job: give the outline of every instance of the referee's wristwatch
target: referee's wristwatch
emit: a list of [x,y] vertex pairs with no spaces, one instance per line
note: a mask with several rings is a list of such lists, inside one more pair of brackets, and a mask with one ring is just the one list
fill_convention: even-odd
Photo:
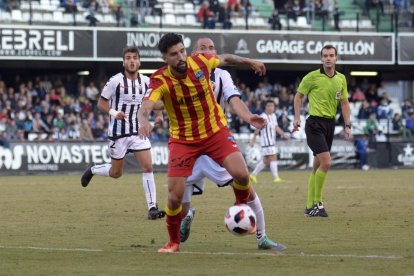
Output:
[[343,128],[347,128],[351,129],[351,124],[345,124],[345,127]]

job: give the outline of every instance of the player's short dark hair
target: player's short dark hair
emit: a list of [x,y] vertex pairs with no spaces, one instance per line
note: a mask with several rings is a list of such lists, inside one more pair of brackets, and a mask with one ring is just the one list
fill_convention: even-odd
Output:
[[138,47],[134,46],[127,46],[123,48],[122,55],[123,59],[125,59],[125,54],[128,53],[135,53],[139,56],[137,57],[140,58],[140,53]]
[[266,99],[265,105],[267,105],[268,103],[272,103],[276,108],[276,102],[274,100],[270,99],[268,99],[267,101]]
[[333,45],[329,44],[326,45],[322,47],[324,48],[322,48],[320,53],[322,57],[323,53],[323,50],[328,49],[334,49],[335,51],[335,57],[337,54],[337,50]]
[[182,43],[183,45],[183,40],[181,35],[174,33],[168,33],[164,35],[163,35],[159,41],[158,46],[159,51],[163,54],[167,53],[168,49],[173,46],[179,43]]

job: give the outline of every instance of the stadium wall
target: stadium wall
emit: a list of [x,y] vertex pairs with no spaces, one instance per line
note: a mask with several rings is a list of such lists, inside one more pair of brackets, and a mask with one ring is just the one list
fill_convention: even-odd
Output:
[[[107,143],[103,142],[87,143],[39,143],[34,142],[30,143],[11,143],[9,148],[0,147],[0,174],[5,175],[17,175],[61,173],[81,173],[90,162],[105,163],[110,162],[107,150]],[[369,165],[374,168],[396,167],[401,168],[414,168],[414,142],[394,142],[392,143],[374,143],[370,148],[368,161]],[[312,167],[313,157],[305,141],[278,141],[278,163],[281,170],[304,169]],[[357,160],[353,144],[342,140],[335,140],[332,149],[332,169],[351,169],[356,168]],[[166,171],[168,163],[168,152],[167,143],[152,143],[152,158],[155,172]],[[252,148],[245,142],[240,142],[240,147],[245,154],[246,161],[251,168],[261,159],[261,150],[258,144]],[[140,171],[134,158],[129,153],[125,160],[125,171],[130,172]]]

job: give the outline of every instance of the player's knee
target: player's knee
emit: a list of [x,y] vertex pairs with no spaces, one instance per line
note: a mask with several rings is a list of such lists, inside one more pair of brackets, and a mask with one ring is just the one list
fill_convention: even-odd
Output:
[[142,167],[143,173],[149,173],[153,172],[153,170],[152,165],[148,164],[149,165],[143,165]]
[[122,175],[122,170],[118,170],[114,171],[116,170],[112,170],[111,169],[110,174],[111,177],[116,179],[121,177]]
[[319,167],[319,169],[324,170],[322,171],[326,171],[330,169],[331,165],[331,160],[327,160],[323,162],[322,161]]
[[172,208],[174,210],[180,207],[182,199],[183,198],[181,198],[177,196],[169,196],[169,204]]
[[238,183],[241,185],[247,184],[249,179],[249,176],[247,170],[246,172],[242,171],[238,172],[233,175],[233,179]]

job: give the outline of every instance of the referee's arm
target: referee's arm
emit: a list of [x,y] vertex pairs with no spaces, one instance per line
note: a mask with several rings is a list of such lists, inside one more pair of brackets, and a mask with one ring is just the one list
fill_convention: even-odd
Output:
[[348,99],[345,99],[341,101],[341,103],[342,115],[344,119],[344,125],[345,123],[344,130],[346,134],[344,139],[349,140],[352,136],[350,118],[350,105]]
[[293,128],[292,132],[298,130],[298,127],[300,127],[301,121],[300,114],[301,116],[301,109],[304,96],[304,94],[298,92],[295,94],[294,101],[294,117]]

